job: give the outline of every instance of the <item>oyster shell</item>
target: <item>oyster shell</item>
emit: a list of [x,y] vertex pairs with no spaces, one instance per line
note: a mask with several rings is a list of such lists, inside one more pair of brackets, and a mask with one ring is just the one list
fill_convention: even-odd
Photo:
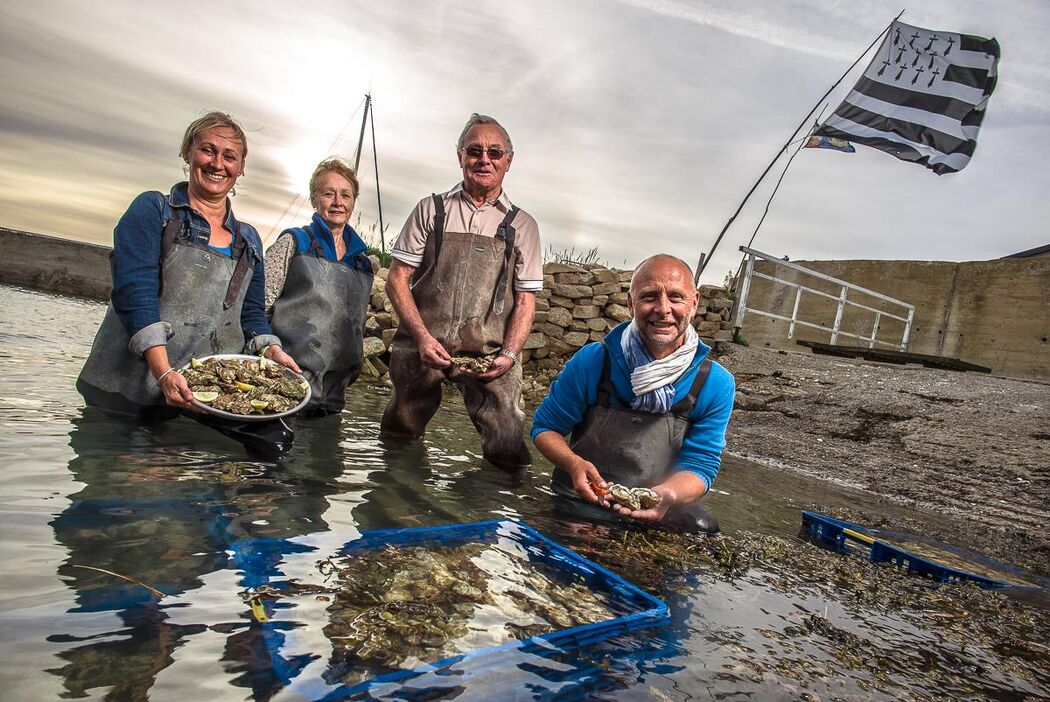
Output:
[[455,356],[451,358],[453,367],[459,370],[475,374],[482,374],[488,371],[493,361],[498,354],[491,354],[487,356]]
[[649,488],[630,488],[617,483],[608,487],[607,494],[609,500],[625,506],[633,511],[652,508],[660,503],[662,499],[658,493]]

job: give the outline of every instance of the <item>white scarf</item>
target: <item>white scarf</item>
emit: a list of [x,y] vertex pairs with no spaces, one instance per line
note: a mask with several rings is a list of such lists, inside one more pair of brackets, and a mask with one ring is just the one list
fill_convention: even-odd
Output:
[[665,413],[669,410],[675,394],[674,384],[691,365],[699,340],[697,333],[691,325],[686,327],[685,343],[670,355],[656,361],[645,345],[633,319],[621,336],[621,348],[630,371],[632,388],[635,398],[632,402],[632,408],[658,413]]

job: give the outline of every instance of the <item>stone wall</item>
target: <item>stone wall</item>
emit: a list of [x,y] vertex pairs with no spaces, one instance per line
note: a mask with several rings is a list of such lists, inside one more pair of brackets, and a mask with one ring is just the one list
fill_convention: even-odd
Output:
[[[957,263],[947,262],[867,260],[797,261],[799,265],[915,305],[915,317],[907,350],[916,353],[954,357],[991,368],[997,374],[1050,380],[1050,257],[1028,257]],[[750,344],[797,350],[796,341],[787,338],[787,323],[748,313],[741,332]],[[790,317],[794,300],[794,289],[753,277],[747,306]],[[833,327],[836,303],[804,292],[799,311],[800,319]],[[841,329],[861,335],[870,334],[874,316],[868,311],[847,308]],[[780,268],[777,275],[838,296],[838,287]],[[901,338],[902,324],[884,319],[880,326],[879,338],[888,341]],[[795,339],[830,342],[829,331],[796,327]],[[885,304],[852,292],[849,299],[886,310]],[[756,264],[756,270],[772,275],[773,263],[765,261]],[[839,344],[860,345],[858,340],[840,337]]]
[[[571,356],[586,343],[602,340],[609,330],[630,317],[627,306],[627,295],[633,271],[609,269],[600,266],[549,263],[544,265],[544,289],[537,294],[536,313],[532,331],[523,347],[522,362],[528,380],[527,391],[531,385],[545,386]],[[386,371],[387,355],[397,322],[392,306],[383,291],[387,270],[379,268],[377,259],[372,262],[378,271],[373,287],[370,309],[366,323],[366,355],[370,362],[364,373],[381,377]],[[701,285],[701,302],[694,323],[701,338],[710,345],[729,343],[732,335],[729,321],[732,302],[722,287]]]
[[[544,388],[572,354],[588,342],[602,340],[609,329],[628,318],[627,293],[633,271],[609,269],[599,266],[551,263],[544,265],[544,289],[537,294],[536,321],[521,353],[527,388]],[[109,247],[0,228],[0,283],[107,301],[110,290]],[[384,290],[387,269],[381,268],[376,257],[371,258],[376,272],[365,329],[366,376],[379,377],[386,375],[390,346],[398,321]],[[701,286],[701,303],[694,323],[701,338],[715,347],[731,340],[730,313],[732,302],[720,286]]]

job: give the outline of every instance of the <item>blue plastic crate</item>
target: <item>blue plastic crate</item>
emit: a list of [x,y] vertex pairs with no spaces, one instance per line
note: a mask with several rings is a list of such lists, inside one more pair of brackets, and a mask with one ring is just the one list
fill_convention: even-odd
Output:
[[[386,546],[427,545],[446,546],[509,540],[522,549],[530,562],[551,568],[558,577],[572,578],[609,600],[611,613],[620,614],[604,621],[553,631],[530,638],[466,652],[419,666],[381,674],[355,685],[332,684],[313,675],[305,680],[301,674],[318,656],[289,660],[281,654],[285,636],[295,627],[287,622],[273,621],[257,622],[269,653],[274,677],[284,686],[293,686],[296,693],[310,699],[335,700],[383,685],[424,675],[441,676],[454,669],[454,678],[461,683],[473,671],[489,670],[500,665],[501,655],[511,651],[543,655],[571,650],[596,643],[626,632],[665,625],[671,619],[666,604],[615,574],[547,538],[523,522],[516,520],[492,520],[467,524],[368,531],[347,542],[334,554],[315,554],[320,558],[330,555],[345,556]],[[230,548],[235,561],[244,574],[244,584],[251,589],[266,585],[279,591],[289,586],[280,570],[284,555],[318,551],[313,547],[285,540],[255,539],[235,543]],[[267,603],[271,613],[282,601]]]
[[[871,561],[877,563],[888,562],[913,572],[924,574],[942,582],[973,581],[985,588],[996,589],[1008,588],[1037,590],[1047,587],[1046,580],[982,555],[919,535],[873,529],[818,513],[802,510],[802,527],[814,541],[830,547],[840,553],[853,552],[867,556]],[[1029,586],[1008,582],[944,565],[896,546],[879,537],[924,542],[989,567],[1033,583]]]

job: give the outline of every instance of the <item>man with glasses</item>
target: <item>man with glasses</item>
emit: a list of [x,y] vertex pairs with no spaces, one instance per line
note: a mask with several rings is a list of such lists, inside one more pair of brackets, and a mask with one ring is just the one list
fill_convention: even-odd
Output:
[[448,192],[422,199],[413,210],[392,249],[393,262],[385,288],[400,322],[392,344],[390,370],[395,393],[384,412],[381,426],[384,436],[420,437],[441,403],[442,381],[448,377],[462,392],[469,415],[481,436],[483,456],[495,466],[520,475],[532,465],[523,437],[524,415],[519,407],[522,374],[518,358],[531,329],[535,310],[535,294],[542,289],[542,253],[537,224],[529,214],[513,205],[501,186],[515,155],[508,133],[494,118],[474,113],[468,121],[456,146],[463,180]]

